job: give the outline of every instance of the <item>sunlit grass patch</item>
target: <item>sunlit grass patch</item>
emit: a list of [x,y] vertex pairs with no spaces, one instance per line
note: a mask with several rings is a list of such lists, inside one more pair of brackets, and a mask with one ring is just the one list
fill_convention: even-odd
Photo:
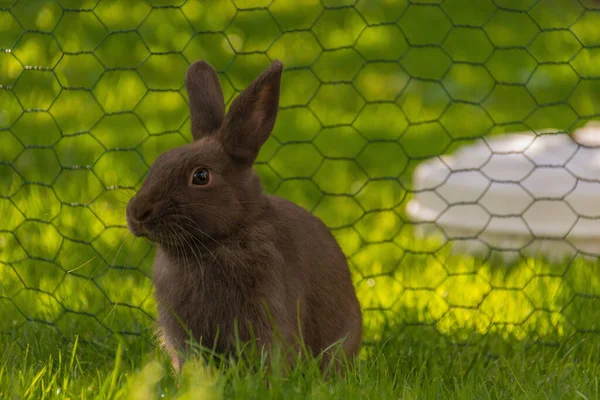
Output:
[[267,365],[262,358],[235,359],[195,358],[188,362],[179,376],[173,375],[166,356],[162,352],[148,349],[140,340],[126,343],[114,341],[110,347],[94,350],[76,340],[68,347],[59,341],[45,341],[47,356],[41,359],[30,349],[22,349],[17,343],[9,344],[3,340],[3,351],[0,361],[0,398],[49,398],[156,399],[167,398],[190,399],[396,399],[444,398],[453,399],[495,398],[596,398],[600,393],[599,343],[589,352],[582,353],[576,349],[584,340],[572,343],[562,348],[537,347],[522,351],[508,351],[496,357],[469,346],[443,346],[438,335],[422,330],[408,330],[400,334],[391,328],[378,344],[371,348],[341,377],[333,375],[324,381],[317,359],[302,359],[293,370],[282,375],[280,361],[275,358]]

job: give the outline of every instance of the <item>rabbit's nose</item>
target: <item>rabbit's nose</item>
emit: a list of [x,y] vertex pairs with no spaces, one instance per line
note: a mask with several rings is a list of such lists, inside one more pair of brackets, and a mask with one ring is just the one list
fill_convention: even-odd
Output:
[[146,232],[146,227],[144,223],[153,213],[155,211],[153,206],[144,202],[143,198],[136,196],[130,200],[127,206],[126,213],[127,224],[131,232],[136,236],[143,236]]
[[153,212],[153,207],[147,206],[149,207],[139,208],[137,213],[136,218],[139,223],[144,222]]
[[152,209],[150,208],[146,208],[148,209],[142,209],[138,215],[138,221],[141,222],[148,218],[151,214],[152,213]]

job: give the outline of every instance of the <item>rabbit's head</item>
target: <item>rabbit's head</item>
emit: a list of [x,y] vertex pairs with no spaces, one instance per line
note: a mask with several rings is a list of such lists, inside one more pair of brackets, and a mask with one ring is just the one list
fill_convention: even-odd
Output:
[[223,95],[216,72],[207,62],[197,61],[189,67],[185,81],[188,94],[193,142],[162,153],[151,166],[141,188],[128,204],[126,213],[129,228],[135,236],[146,236],[157,243],[167,246],[182,246],[193,237],[201,239],[225,236],[242,226],[245,220],[261,212],[265,199],[259,179],[252,167],[262,145],[268,138],[274,126],[278,109],[281,76],[283,67],[282,62],[276,60],[245,89],[238,96],[232,103],[226,115]]

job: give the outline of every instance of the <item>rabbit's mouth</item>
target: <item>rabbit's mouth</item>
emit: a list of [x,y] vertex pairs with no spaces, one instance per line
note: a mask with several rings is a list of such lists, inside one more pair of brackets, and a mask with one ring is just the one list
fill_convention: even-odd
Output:
[[165,215],[143,215],[140,217],[134,214],[128,215],[127,220],[128,227],[131,233],[136,237],[143,237],[154,243],[163,247],[172,248],[183,248],[189,246],[198,239],[188,231],[183,225],[186,221],[171,217],[169,218]]
[[171,232],[172,230],[162,224],[158,225],[153,224],[149,222],[142,224],[144,225],[137,234],[133,234],[138,237],[143,237],[157,245],[164,247],[171,248],[182,246],[182,241],[181,239],[170,234],[164,233],[167,231]]
[[151,241],[156,243],[161,244],[167,240],[166,235],[160,234],[164,229],[156,218],[142,218],[128,217],[127,220],[128,227],[131,233],[136,237],[142,237],[146,238]]
[[134,236],[139,237],[147,237],[150,233],[147,228],[145,223],[134,218],[127,218],[127,224],[130,231]]
[[171,247],[175,245],[174,241],[167,237],[165,237],[159,233],[151,231],[144,227],[144,228],[135,232],[132,232],[135,237],[144,238],[155,244],[161,245],[167,247]]
[[136,237],[140,237],[145,238],[155,243],[161,243],[165,241],[163,237],[161,237],[159,229],[155,229],[151,221],[140,221],[133,218],[129,219],[129,217],[127,221],[130,232]]

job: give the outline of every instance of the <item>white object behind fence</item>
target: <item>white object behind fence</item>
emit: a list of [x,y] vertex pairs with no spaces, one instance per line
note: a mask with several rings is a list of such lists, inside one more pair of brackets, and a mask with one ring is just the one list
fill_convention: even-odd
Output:
[[504,256],[517,255],[519,250],[525,254],[541,253],[553,258],[580,252],[600,256],[600,123],[590,123],[571,135],[551,131],[514,133],[479,139],[476,144],[463,147],[453,154],[432,158],[420,164],[414,172],[414,196],[407,206],[407,213],[417,224],[416,235],[438,235],[445,240],[454,240],[453,247],[456,251],[480,253],[498,249]]

